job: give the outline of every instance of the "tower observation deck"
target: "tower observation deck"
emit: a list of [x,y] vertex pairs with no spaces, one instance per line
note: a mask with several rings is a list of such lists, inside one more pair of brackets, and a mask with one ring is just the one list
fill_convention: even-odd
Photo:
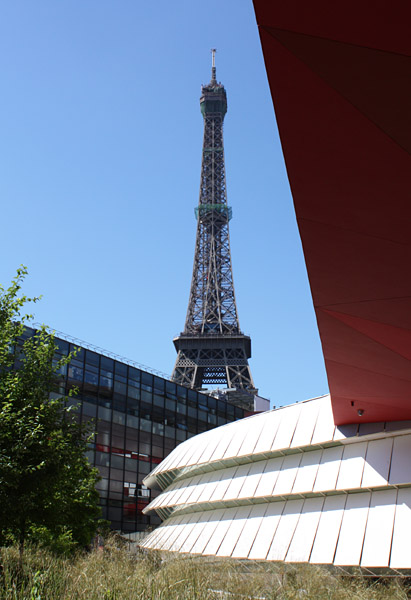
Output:
[[197,390],[206,390],[209,385],[225,386],[231,400],[251,409],[256,392],[248,363],[251,353],[251,341],[249,336],[243,334],[240,330],[233,282],[229,233],[229,222],[232,216],[232,210],[227,203],[223,135],[223,123],[227,108],[227,96],[223,85],[216,81],[215,50],[212,50],[212,67],[210,84],[202,86],[200,106],[204,121],[204,133],[199,201],[195,213],[197,228],[193,272],[187,313],[184,331],[172,341],[178,353],[172,377],[174,381]]

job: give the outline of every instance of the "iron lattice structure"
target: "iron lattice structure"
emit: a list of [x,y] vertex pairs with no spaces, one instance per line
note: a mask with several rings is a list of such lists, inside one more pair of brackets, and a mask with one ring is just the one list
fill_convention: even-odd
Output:
[[184,331],[173,340],[178,354],[172,377],[174,381],[197,390],[203,389],[210,385],[223,385],[227,387],[231,398],[242,404],[249,404],[256,392],[248,363],[251,353],[251,338],[241,332],[239,325],[232,273],[229,232],[229,223],[233,210],[227,205],[223,134],[223,121],[228,108],[225,87],[216,81],[215,55],[212,50],[213,58],[211,82],[202,88],[200,105],[204,120],[204,134],[199,202],[195,212],[197,223],[197,230],[193,271],[189,302]]

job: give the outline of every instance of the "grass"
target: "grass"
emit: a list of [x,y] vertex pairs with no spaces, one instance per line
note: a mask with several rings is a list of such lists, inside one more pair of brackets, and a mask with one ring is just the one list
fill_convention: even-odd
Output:
[[105,550],[78,554],[73,557],[58,557],[43,549],[27,549],[23,572],[18,571],[18,553],[16,548],[1,548],[0,600],[57,600],[61,599],[110,600],[241,600],[261,598],[272,600],[404,600],[411,597],[410,591],[405,583],[395,579],[368,580],[360,577],[344,578],[328,571],[311,565],[292,567],[276,563],[255,563],[247,565],[229,560],[211,560],[200,558],[169,555],[161,557],[156,553],[132,554],[109,543]]

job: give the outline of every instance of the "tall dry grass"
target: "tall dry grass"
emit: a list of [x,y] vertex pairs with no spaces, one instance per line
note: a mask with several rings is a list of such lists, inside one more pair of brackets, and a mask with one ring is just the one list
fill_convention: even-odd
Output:
[[240,600],[263,598],[270,600],[404,600],[411,596],[405,583],[398,580],[384,580],[372,581],[360,578],[343,578],[326,570],[308,565],[293,567],[271,563],[245,564],[227,560],[213,560],[169,555],[161,557],[156,554],[132,554],[110,543],[104,551],[95,551],[70,557],[56,557],[46,550],[27,549],[23,571],[19,573],[17,548],[1,549],[2,569],[0,577],[0,600],[57,600],[61,599],[104,600],[217,600],[225,599]]

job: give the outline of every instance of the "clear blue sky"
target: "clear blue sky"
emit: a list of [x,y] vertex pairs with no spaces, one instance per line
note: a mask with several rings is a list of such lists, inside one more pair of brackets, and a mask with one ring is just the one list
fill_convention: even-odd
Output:
[[328,388],[309,287],[251,0],[168,1],[118,0],[17,0],[0,4],[0,76],[1,96],[0,127],[0,195],[1,199],[0,282],[7,285],[21,262],[30,268],[25,290],[29,294],[43,294],[43,300],[34,308],[37,321],[170,374],[176,357],[171,338],[183,329],[191,280],[195,235],[194,208],[198,200],[203,124],[199,107],[200,85],[210,80],[210,47],[217,47],[217,78],[227,87],[228,111],[225,121],[225,141],[228,199],[234,214],[230,230],[234,277],[241,329],[252,337],[253,355],[250,363],[256,387],[277,406],[327,393]]

